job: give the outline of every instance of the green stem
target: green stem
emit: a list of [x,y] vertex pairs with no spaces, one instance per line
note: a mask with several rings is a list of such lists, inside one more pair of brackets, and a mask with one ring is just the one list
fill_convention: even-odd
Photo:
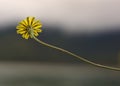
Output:
[[120,68],[112,67],[99,64],[93,62],[86,59],[75,54],[71,52],[61,48],[51,45],[42,41],[38,39],[34,36],[32,37],[38,42],[42,44],[51,48],[54,48],[55,49],[63,52],[73,56],[85,62],[95,66],[107,69],[118,71],[120,71]]

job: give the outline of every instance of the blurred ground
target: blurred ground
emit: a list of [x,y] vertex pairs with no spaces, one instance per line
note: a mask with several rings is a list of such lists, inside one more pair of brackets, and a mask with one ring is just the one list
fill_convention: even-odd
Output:
[[93,67],[94,66],[75,64],[62,64],[47,63],[43,63],[21,62],[0,62],[0,86],[120,86],[120,72],[107,70],[99,68]]

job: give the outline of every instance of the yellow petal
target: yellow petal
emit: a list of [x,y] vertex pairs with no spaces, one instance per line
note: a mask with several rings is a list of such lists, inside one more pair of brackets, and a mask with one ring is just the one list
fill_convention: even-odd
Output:
[[22,23],[19,23],[19,26],[26,28],[27,26]]
[[24,19],[23,21],[26,26],[28,25],[27,19]]
[[23,28],[17,28],[17,30],[23,31],[21,30],[27,30]]
[[25,31],[26,30],[18,29],[17,32]]
[[26,31],[17,31],[18,34],[22,34],[26,33]]
[[18,24],[25,26],[26,26],[25,22],[23,20]]
[[29,25],[32,25],[34,21],[35,17],[29,17]]
[[42,32],[42,30],[40,29],[34,29],[38,32]]
[[22,34],[22,37],[25,38],[25,34]]
[[36,33],[38,32],[34,30],[34,35],[37,36],[40,34]]
[[35,18],[36,17],[27,17],[26,20],[27,18],[28,25],[30,25],[31,26]]
[[38,25],[33,27],[35,29],[39,29],[43,26]]
[[28,32],[27,32],[24,37],[26,40],[27,38],[28,40],[29,36]]
[[15,28],[18,29],[25,29],[27,28],[21,25],[19,25]]
[[36,23],[37,25],[41,23],[40,22],[39,20],[35,20],[32,25],[33,27]]

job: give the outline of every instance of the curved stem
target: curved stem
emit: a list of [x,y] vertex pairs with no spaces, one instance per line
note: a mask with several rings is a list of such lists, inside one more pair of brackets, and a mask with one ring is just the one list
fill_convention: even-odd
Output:
[[73,56],[85,62],[95,66],[107,69],[118,71],[120,71],[120,68],[112,67],[99,64],[93,62],[86,59],[75,54],[71,52],[61,48],[57,47],[53,45],[51,45],[42,41],[38,39],[34,36],[32,37],[38,42],[42,44],[51,48],[54,48],[55,49],[63,52]]

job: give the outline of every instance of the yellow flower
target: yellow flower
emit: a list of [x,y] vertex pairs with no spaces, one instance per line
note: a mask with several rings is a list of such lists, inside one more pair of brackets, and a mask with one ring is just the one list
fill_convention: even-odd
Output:
[[40,21],[35,19],[35,17],[27,17],[27,18],[21,21],[16,28],[17,28],[17,34],[21,34],[23,38],[28,39],[28,38],[32,38],[33,36],[37,36],[40,34],[37,34],[43,31],[41,29],[42,25]]

